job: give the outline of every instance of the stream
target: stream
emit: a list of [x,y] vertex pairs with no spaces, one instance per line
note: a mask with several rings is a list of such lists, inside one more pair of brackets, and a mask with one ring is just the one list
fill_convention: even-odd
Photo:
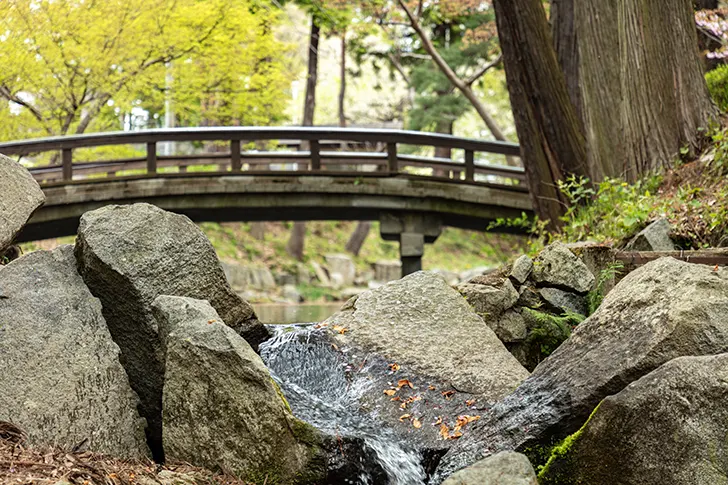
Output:
[[[275,335],[260,346],[260,354],[284,393],[295,416],[315,426],[339,441],[356,442],[360,451],[354,471],[349,466],[345,476],[337,477],[344,483],[358,485],[425,485],[427,477],[422,464],[423,458],[421,452],[406,443],[390,429],[383,425],[375,412],[366,412],[361,409],[360,400],[366,392],[372,392],[373,381],[369,378],[369,365],[353,368],[347,362],[344,354],[335,349],[323,330],[316,329],[313,324],[269,325]],[[355,461],[348,455],[348,461]]]

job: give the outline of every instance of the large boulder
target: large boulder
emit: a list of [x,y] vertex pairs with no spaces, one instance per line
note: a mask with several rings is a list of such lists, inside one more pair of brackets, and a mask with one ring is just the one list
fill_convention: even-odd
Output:
[[560,446],[540,475],[542,484],[625,485],[710,485],[727,483],[727,464],[726,424],[728,420],[728,353],[715,356],[676,358],[633,383],[616,395],[608,397],[602,402],[584,427]]
[[668,361],[681,356],[714,354],[728,352],[728,271],[707,266],[688,263],[669,258],[661,258],[636,270],[623,279],[606,297],[597,311],[575,329],[570,338],[536,368],[517,390],[495,406],[488,415],[475,424],[476,432],[464,437],[444,460],[440,471],[444,476],[493,452],[504,449],[524,449],[535,444],[548,444],[577,430],[601,400],[620,391],[629,384]]
[[365,293],[353,299],[339,312],[325,322],[328,326],[343,329],[342,339],[400,364],[411,366],[413,370],[451,384],[456,389],[479,395],[486,400],[495,401],[510,392],[529,374],[508,351],[494,333],[470,307],[463,297],[438,275],[431,272],[418,272]]
[[251,481],[274,483],[314,483],[325,475],[325,457],[316,443],[319,438],[314,428],[294,418],[261,359],[246,341],[224,323],[209,302],[179,297],[159,296],[152,305],[166,351],[166,366],[163,397],[163,436],[166,459],[174,461],[182,461],[214,470],[228,472]]
[[0,360],[0,421],[11,421],[26,431],[31,444],[57,446],[70,450],[76,447],[124,458],[142,458],[149,454],[144,435],[144,422],[137,410],[138,398],[130,387],[128,378],[119,361],[119,349],[112,339],[101,311],[101,304],[90,292],[79,275],[71,246],[62,246],[51,252],[43,251],[35,252],[0,268]]
[[222,262],[222,265],[225,275],[232,288],[239,293],[244,291],[249,288],[261,290],[269,290],[276,288],[276,282],[272,273],[268,267],[251,267],[235,264]]
[[147,431],[150,446],[157,459],[163,459],[161,441],[161,411],[163,376],[163,351],[151,307],[154,298],[164,294],[208,300],[220,315],[223,321],[254,345],[267,338],[267,331],[257,319],[252,307],[231,289],[212,246],[199,228],[186,217],[168,212],[148,204],[135,204],[124,206],[108,206],[82,215],[76,245],[76,256],[80,273],[93,294],[101,300],[105,317],[112,335],[122,350],[121,359],[134,389],[141,399],[141,411],[149,425]]
[[532,279],[540,286],[548,286],[582,294],[586,293],[594,287],[595,277],[586,265],[566,246],[560,243],[555,243],[543,249],[533,262]]
[[519,453],[505,451],[486,458],[454,474],[445,481],[442,485],[538,485],[537,478],[533,468],[526,456]]
[[485,320],[496,320],[516,303],[519,298],[519,293],[508,278],[490,278],[489,284],[485,284],[469,282],[460,285],[456,288],[468,302],[472,306],[473,310]]
[[18,163],[0,154],[0,255],[11,244],[18,232],[22,229],[33,214],[45,201],[45,197],[41,189],[30,173]]

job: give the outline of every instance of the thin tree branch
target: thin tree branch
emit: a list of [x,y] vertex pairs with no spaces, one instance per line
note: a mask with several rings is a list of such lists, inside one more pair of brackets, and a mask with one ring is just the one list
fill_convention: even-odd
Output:
[[466,86],[473,86],[471,85],[486,73],[486,72],[500,64],[502,61],[502,52],[498,57],[491,62],[487,64],[465,81]]

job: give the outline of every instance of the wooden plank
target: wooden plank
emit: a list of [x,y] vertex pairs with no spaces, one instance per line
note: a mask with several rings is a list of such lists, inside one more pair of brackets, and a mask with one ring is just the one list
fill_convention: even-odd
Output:
[[153,174],[157,172],[157,161],[156,146],[156,142],[152,141],[147,143],[146,162],[147,160],[147,174]]
[[237,172],[241,171],[242,167],[241,154],[241,141],[236,139],[232,140],[230,144],[231,148],[231,168],[233,172]]
[[465,180],[470,182],[474,181],[475,170],[474,159],[474,152],[471,150],[465,150]]
[[398,130],[313,127],[202,127],[146,130],[131,132],[115,132],[52,137],[0,143],[0,152],[9,155],[22,155],[64,149],[112,145],[223,140],[239,139],[248,141],[261,140],[295,139],[312,141],[325,139],[335,141],[360,142],[374,145],[378,143],[396,143],[420,146],[436,146],[500,154],[515,157],[520,156],[520,149],[517,144],[498,141],[472,139],[443,134]]
[[310,150],[311,170],[316,171],[321,171],[321,157],[319,141],[317,140],[310,140]]
[[62,151],[62,180],[69,181],[73,180],[73,168],[72,149],[68,148],[64,148]]
[[393,174],[399,172],[398,159],[397,147],[397,143],[391,142],[387,142],[387,154],[388,168],[389,172]]

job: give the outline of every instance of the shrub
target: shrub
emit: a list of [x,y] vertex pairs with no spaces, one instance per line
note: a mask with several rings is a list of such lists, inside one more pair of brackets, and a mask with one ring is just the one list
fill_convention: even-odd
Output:
[[728,65],[722,64],[715,69],[706,73],[705,77],[710,94],[721,110],[725,112],[728,111]]

